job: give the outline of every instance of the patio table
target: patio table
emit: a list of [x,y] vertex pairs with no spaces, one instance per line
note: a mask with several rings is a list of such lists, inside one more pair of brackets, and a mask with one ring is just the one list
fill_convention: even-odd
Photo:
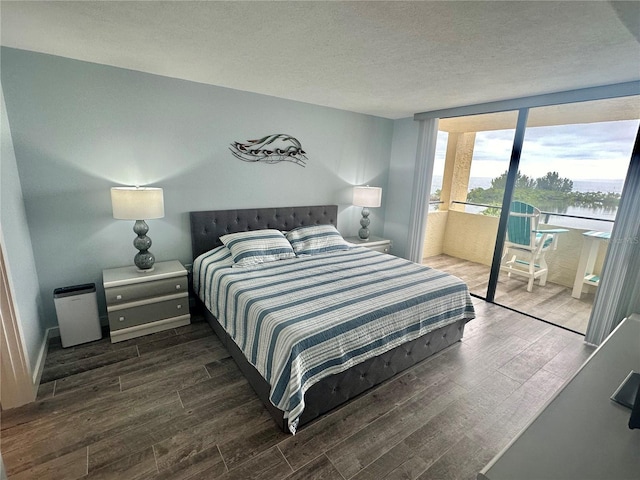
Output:
[[599,245],[601,241],[608,241],[610,238],[610,232],[593,231],[583,232],[583,244],[572,292],[572,297],[579,299],[581,296],[583,285],[587,285],[598,286],[600,280],[599,276],[594,274],[593,271],[598,252]]

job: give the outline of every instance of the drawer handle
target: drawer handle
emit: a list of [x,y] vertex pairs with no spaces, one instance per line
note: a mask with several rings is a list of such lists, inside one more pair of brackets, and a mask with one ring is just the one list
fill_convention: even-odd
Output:
[[182,307],[181,303],[180,305],[179,303],[176,308],[179,309],[183,308]]
[[125,317],[124,316],[120,316],[118,320],[121,322],[125,321]]
[[177,290],[181,289],[181,285],[179,284],[177,284],[175,288],[177,289],[175,290]]
[[116,300],[120,300],[122,299],[122,295],[117,295],[116,298]]

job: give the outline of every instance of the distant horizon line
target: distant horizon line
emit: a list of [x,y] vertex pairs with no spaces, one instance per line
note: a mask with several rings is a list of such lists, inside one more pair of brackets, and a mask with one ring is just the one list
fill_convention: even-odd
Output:
[[[624,182],[625,178],[569,178],[570,180],[575,181],[589,181],[593,182],[614,181],[619,181]],[[490,176],[472,176],[469,178],[484,179],[493,179],[498,177]],[[435,177],[443,177],[443,175],[432,175]],[[568,178],[567,176],[563,178]]]

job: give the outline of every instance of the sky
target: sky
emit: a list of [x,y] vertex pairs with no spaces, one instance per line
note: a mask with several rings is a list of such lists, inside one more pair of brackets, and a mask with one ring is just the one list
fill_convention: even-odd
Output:
[[[625,178],[634,142],[640,121],[636,120],[527,128],[520,164],[520,172],[534,178],[543,177],[547,172],[556,171],[560,176],[574,180],[593,180],[604,179],[621,180]],[[498,130],[477,133],[472,164],[471,177],[487,177],[494,178],[507,171],[515,130]],[[434,171],[434,175],[443,175],[447,133],[439,130]]]

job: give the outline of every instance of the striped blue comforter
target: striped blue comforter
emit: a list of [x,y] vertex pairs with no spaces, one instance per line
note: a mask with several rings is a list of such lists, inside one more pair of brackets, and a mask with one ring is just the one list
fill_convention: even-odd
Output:
[[456,277],[392,256],[359,247],[348,250],[272,262],[249,268],[232,268],[233,262],[227,247],[218,247],[194,260],[194,289],[207,307],[271,386],[270,402],[286,413],[290,430],[295,433],[298,420],[304,408],[304,392],[316,382],[447,324],[475,317],[467,286]]

